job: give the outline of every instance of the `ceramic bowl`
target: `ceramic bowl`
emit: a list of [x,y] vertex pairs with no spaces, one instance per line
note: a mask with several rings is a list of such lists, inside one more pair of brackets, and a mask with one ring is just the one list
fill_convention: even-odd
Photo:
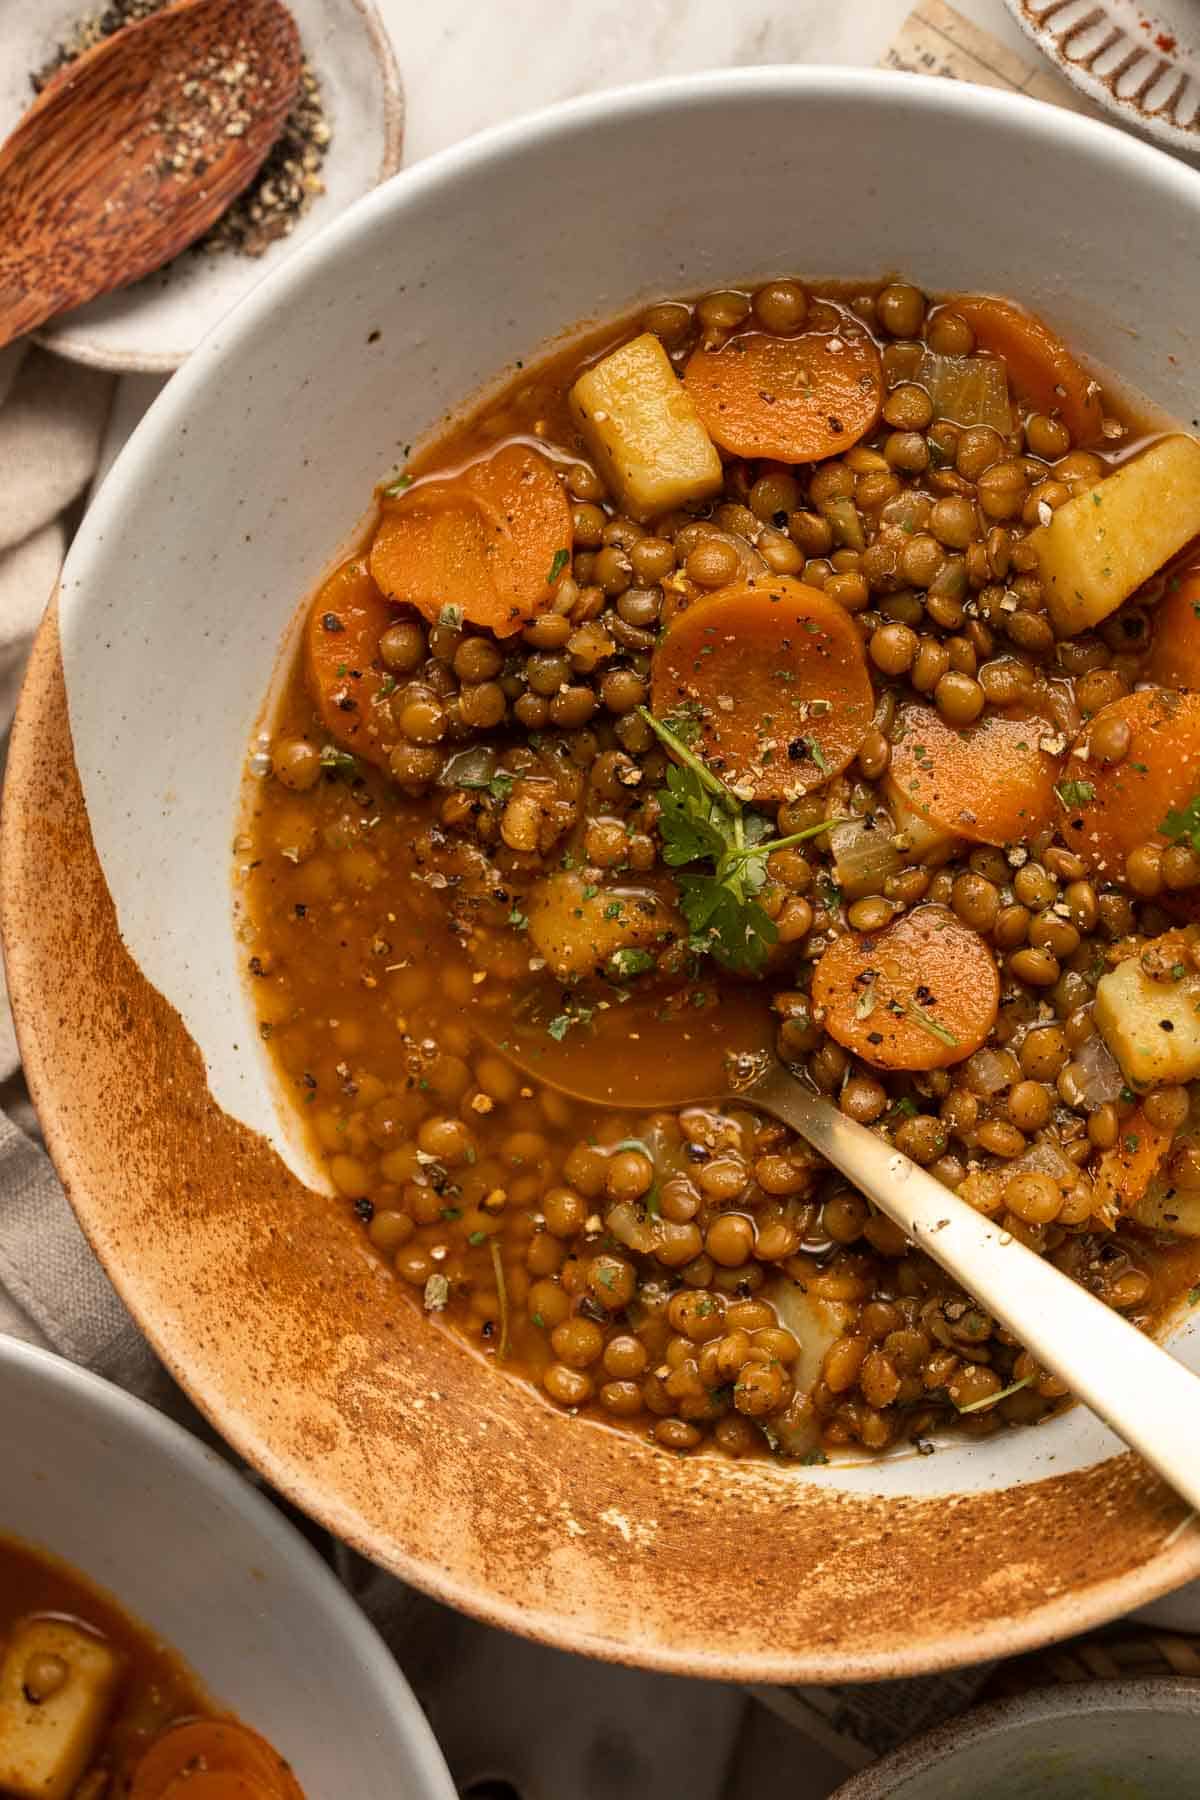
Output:
[[[323,102],[333,135],[321,174],[325,188],[288,235],[270,246],[262,257],[187,252],[137,283],[52,321],[35,335],[55,353],[92,366],[122,371],[171,372],[220,318],[269,271],[400,165],[403,116],[401,83],[388,34],[371,0],[290,0],[307,54],[321,82]],[[87,9],[76,0],[3,0],[4,57],[0,62],[0,139],[8,134],[33,100],[29,72],[44,67]]]
[[155,1410],[64,1360],[0,1336],[0,1410],[5,1438],[0,1483],[0,1532],[44,1548],[78,1568],[181,1654],[216,1701],[265,1734],[291,1762],[310,1800],[454,1800],[455,1790],[424,1715],[385,1645],[310,1545],[240,1473]]
[[[484,135],[407,171],[294,256],[211,335],[151,410],[88,513],[38,642],[10,753],[2,851],[4,933],[25,1063],[58,1168],[107,1271],[169,1367],[237,1449],[315,1517],[409,1580],[492,1621],[572,1648],[677,1671],[761,1681],[895,1675],[1012,1652],[1099,1622],[1200,1574],[1200,1542],[1178,1501],[1081,1408],[1042,1429],[857,1466],[816,1469],[681,1458],[563,1414],[422,1316],[371,1252],[346,1207],[323,1196],[269,1074],[242,981],[231,904],[231,842],[245,760],[296,609],[351,532],[376,479],[453,409],[565,329],[657,296],[795,269],[872,276],[903,269],[935,289],[992,289],[1021,297],[1158,404],[1190,420],[1200,177],[1108,127],[1004,94],[880,72],[791,68],[697,76],[589,98]],[[1200,1361],[1194,1323],[1174,1340],[1180,1354]]]
[[1037,1691],[994,1705],[981,1707],[901,1748],[839,1788],[830,1800],[1031,1800],[1135,1800],[1177,1800],[1193,1791],[1200,1746],[1200,1680],[1165,1678],[1146,1680],[1094,1682]]

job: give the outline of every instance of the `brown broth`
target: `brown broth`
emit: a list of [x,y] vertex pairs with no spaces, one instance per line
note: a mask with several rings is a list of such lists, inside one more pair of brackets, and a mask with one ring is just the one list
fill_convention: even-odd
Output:
[[15,1625],[25,1618],[51,1616],[66,1619],[107,1643],[120,1657],[123,1670],[116,1709],[91,1769],[108,1769],[116,1780],[131,1771],[148,1745],[175,1721],[214,1712],[206,1693],[176,1653],[126,1613],[119,1603],[77,1571],[43,1551],[11,1538],[0,1537],[0,1650]]

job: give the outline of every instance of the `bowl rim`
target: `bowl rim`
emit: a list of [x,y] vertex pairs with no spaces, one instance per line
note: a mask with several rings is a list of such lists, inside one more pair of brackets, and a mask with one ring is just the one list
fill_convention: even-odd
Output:
[[[795,102],[814,92],[882,106],[903,105],[955,120],[976,122],[982,112],[1050,147],[1076,136],[1096,164],[1144,163],[1148,178],[1200,207],[1198,173],[1108,125],[1016,95],[895,72],[793,65],[708,72],[658,79],[561,102],[452,145],[371,192],[270,274],[218,324],[152,406],[106,478],[68,558],[63,580],[81,581],[91,543],[119,529],[126,484],[185,421],[194,396],[218,373],[227,349],[253,340],[309,274],[403,213],[409,196],[451,185],[494,158],[535,150],[546,155],[560,135],[586,132],[590,126],[754,95]],[[519,1607],[478,1582],[391,1541],[385,1545],[363,1538],[340,1497],[324,1492],[313,1468],[272,1447],[267,1421],[239,1418],[218,1384],[191,1378],[165,1318],[142,1318],[134,1304],[138,1323],[186,1391],[234,1448],[330,1530],[435,1598],[507,1629],[582,1652],[672,1673],[755,1681],[877,1679],[950,1667],[1029,1649],[1101,1623],[1200,1574],[1200,1534],[1174,1532],[1134,1570],[1051,1595],[1018,1618],[999,1612],[983,1627],[948,1628],[935,1640],[906,1653],[756,1653],[679,1649],[571,1628],[563,1614]],[[18,898],[5,875],[17,858],[0,856],[0,918],[11,957],[18,1035],[50,1146],[71,1193],[75,1168],[69,1101],[55,1093],[53,1074],[40,1060],[35,992],[25,1013]],[[42,703],[59,649],[53,610],[42,626],[21,708],[30,721]],[[15,850],[22,825],[16,806],[5,805],[0,851]],[[23,732],[19,715],[14,770],[37,757],[36,728]],[[116,1269],[113,1284],[126,1300],[125,1271]],[[86,1203],[77,1208],[89,1236]]]
[[[304,1598],[306,1611],[320,1605],[323,1625],[332,1631],[334,1644],[351,1649],[369,1683],[381,1729],[385,1726],[405,1739],[415,1759],[421,1762],[430,1800],[453,1800],[456,1792],[433,1730],[407,1679],[376,1627],[309,1541],[236,1466],[151,1403],[52,1350],[0,1333],[0,1397],[14,1370],[46,1397],[48,1413],[60,1393],[79,1402],[98,1426],[109,1422],[136,1440],[147,1457],[176,1467],[200,1496],[213,1495],[253,1535],[268,1541],[285,1565],[289,1585]],[[35,1520],[15,1534],[18,1540],[58,1555],[54,1545],[42,1543]]]
[[[557,136],[587,129],[591,123],[685,109],[694,104],[744,92],[797,100],[816,88],[862,101],[907,94],[917,109],[943,110],[966,121],[1012,115],[1052,148],[1065,137],[1091,149],[1101,161],[1139,162],[1166,186],[1193,193],[1200,204],[1200,173],[1168,152],[1112,124],[1022,94],[898,70],[825,65],[785,64],[699,71],[615,86],[561,101],[485,128],[384,179],[269,271],[209,331],[161,392],[128,440],[90,506],[78,538],[85,538],[101,507],[114,505],[114,475],[129,467],[157,431],[166,431],[184,413],[194,390],[204,386],[228,346],[239,344],[262,329],[278,306],[308,278],[310,268],[327,262],[372,232],[395,211],[402,212],[409,197],[469,175],[475,167],[517,150],[540,145],[547,150]],[[65,566],[70,571],[74,545]]]
[[1044,1686],[972,1707],[904,1744],[850,1778],[830,1795],[828,1800],[895,1800],[899,1783],[913,1776],[927,1775],[944,1764],[954,1753],[1017,1725],[1062,1719],[1073,1714],[1146,1712],[1200,1717],[1200,1678],[1164,1675],[1123,1680],[1097,1679]]

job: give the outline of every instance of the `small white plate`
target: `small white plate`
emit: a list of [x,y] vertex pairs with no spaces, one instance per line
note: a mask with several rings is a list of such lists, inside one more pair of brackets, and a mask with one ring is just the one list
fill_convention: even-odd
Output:
[[[229,251],[213,255],[189,251],[140,282],[73,311],[36,334],[39,341],[63,357],[93,366],[120,371],[169,372],[178,366],[219,318],[295,247],[342,213],[348,205],[399,167],[404,107],[400,79],[388,36],[371,0],[288,0],[318,80],[333,135],[321,173],[327,191],[316,198],[292,231],[256,259]],[[45,65],[88,8],[85,0],[0,0],[3,55],[0,59],[0,140],[12,130],[33,99],[29,73]]]
[[1144,5],[1141,0],[1005,0],[1015,20],[1069,81],[1091,100],[1163,146],[1190,156],[1200,156],[1200,14],[1192,0],[1156,0]]

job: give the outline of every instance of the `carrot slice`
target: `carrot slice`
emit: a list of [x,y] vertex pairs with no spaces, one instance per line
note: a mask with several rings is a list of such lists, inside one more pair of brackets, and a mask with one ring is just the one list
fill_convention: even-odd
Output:
[[266,1740],[249,1728],[232,1720],[200,1719],[170,1728],[155,1740],[137,1765],[130,1790],[130,1800],[190,1800],[193,1795],[211,1800],[270,1800],[305,1800],[302,1792],[286,1762]]
[[1076,446],[1092,445],[1102,437],[1102,412],[1098,385],[1043,320],[1006,300],[985,296],[958,296],[950,304],[972,327],[979,346],[1005,359],[1012,384],[1039,412],[1058,415],[1070,430]]
[[872,723],[874,697],[861,639],[846,610],[819,591],[786,577],[761,577],[724,589],[676,614],[653,659],[651,677],[654,714],[695,736],[698,750],[739,797],[777,803],[815,789],[847,767]]
[[[1095,872],[1117,881],[1123,877],[1126,857],[1137,847],[1158,837],[1158,828],[1171,808],[1184,808],[1200,788],[1200,695],[1147,687],[1103,706],[1075,742],[1059,790],[1068,810],[1061,827],[1064,838]],[[1122,721],[1131,732],[1128,752],[1120,762],[1108,766],[1091,753],[1091,736],[1103,725],[1106,731]]]
[[362,556],[344,562],[323,585],[311,606],[306,625],[304,649],[307,682],[324,727],[336,744],[380,765],[387,764],[386,740],[395,741],[390,719],[381,703],[395,683],[379,661],[379,639],[393,622],[396,614],[379,592]]
[[746,458],[765,458],[790,463],[816,461],[842,453],[866,434],[878,420],[883,396],[882,368],[877,347],[862,326],[847,316],[836,332],[810,331],[788,339],[752,332],[732,338],[718,351],[696,350],[688,361],[683,378],[685,387],[712,439],[727,451]]
[[1200,571],[1192,571],[1167,584],[1169,588],[1151,614],[1153,638],[1145,669],[1147,678],[1165,687],[1200,690]]
[[1055,816],[1054,786],[1059,763],[1039,747],[1049,728],[1039,717],[1018,719],[993,714],[961,730],[949,726],[933,708],[910,702],[899,709],[887,785],[908,807],[947,832],[977,842],[1000,845],[1020,842],[1034,835]]
[[1121,1213],[1133,1213],[1156,1174],[1173,1140],[1173,1134],[1156,1127],[1147,1119],[1143,1109],[1139,1106],[1122,1124],[1120,1136],[1115,1144],[1102,1155],[1096,1177],[1094,1210],[1111,1227]]
[[519,444],[509,444],[454,477],[424,482],[385,504],[370,554],[371,573],[379,587],[390,598],[411,603],[432,622],[449,606],[456,608],[464,621],[490,630],[498,637],[510,636],[551,605],[558,582],[568,570],[573,539],[571,514],[563,484],[545,458]]
[[824,1010],[824,1027],[841,1045],[871,1065],[886,1069],[920,1071],[946,1067],[964,1060],[984,1043],[997,1016],[1001,984],[995,961],[983,939],[943,906],[926,905],[904,915],[875,935],[846,934],[826,950],[813,971],[812,1000]]

